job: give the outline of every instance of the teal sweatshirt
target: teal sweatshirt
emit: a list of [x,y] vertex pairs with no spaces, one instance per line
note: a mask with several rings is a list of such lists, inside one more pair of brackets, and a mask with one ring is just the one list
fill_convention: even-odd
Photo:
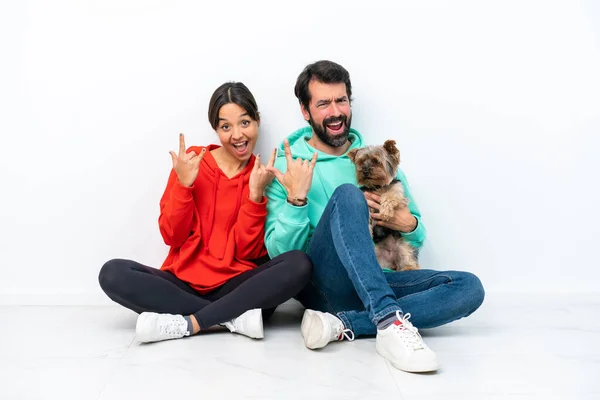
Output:
[[[313,174],[312,185],[308,193],[306,205],[300,207],[291,205],[286,201],[287,193],[285,189],[276,179],[266,188],[267,204],[266,233],[265,245],[271,258],[291,250],[297,250],[306,251],[315,228],[325,208],[335,189],[342,184],[349,183],[357,186],[355,171],[355,167],[346,154],[339,156],[330,155],[317,151],[318,157]],[[417,205],[413,198],[404,173],[399,168],[396,177],[404,184],[405,195],[409,200],[409,208],[411,212],[417,219],[417,226],[413,232],[402,234],[404,239],[410,243],[413,247],[418,248],[422,246],[426,236],[426,230],[421,220],[421,216]],[[299,157],[310,160],[316,150],[309,145],[307,141],[312,135],[312,128],[308,126],[295,131],[288,138],[293,158]],[[350,149],[364,147],[363,137],[358,131],[351,129],[349,136],[351,143]],[[281,172],[285,173],[287,165],[282,141],[275,164]]]

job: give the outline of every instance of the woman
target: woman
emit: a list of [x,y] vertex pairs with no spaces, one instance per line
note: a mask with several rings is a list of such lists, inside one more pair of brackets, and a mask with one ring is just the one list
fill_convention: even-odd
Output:
[[[208,115],[212,127],[218,135],[221,144],[186,149],[184,136],[180,135],[179,155],[170,151],[173,166],[166,189],[160,202],[159,228],[165,243],[171,248],[160,270],[130,260],[114,259],[104,264],[99,275],[100,286],[112,300],[140,314],[136,326],[136,335],[140,342],[152,342],[189,336],[216,325],[224,325],[231,331],[253,338],[263,338],[263,311],[269,317],[276,307],[298,293],[308,281],[312,266],[308,257],[300,251],[287,252],[269,261],[264,244],[264,224],[266,216],[266,199],[263,195],[264,187],[275,178],[260,161],[260,156],[252,155],[258,136],[260,117],[254,97],[244,84],[232,82],[221,85],[214,93],[210,101]],[[267,166],[273,167],[275,156],[274,149]]]

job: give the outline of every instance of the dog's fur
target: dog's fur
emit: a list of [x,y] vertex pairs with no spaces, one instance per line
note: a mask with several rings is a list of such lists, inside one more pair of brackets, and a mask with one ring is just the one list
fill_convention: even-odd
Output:
[[[407,207],[409,200],[405,197],[403,184],[395,178],[400,161],[400,154],[394,140],[388,140],[381,146],[369,146],[349,151],[348,156],[355,165],[357,182],[362,190],[375,193],[381,196],[380,207],[381,220],[388,221],[392,218],[396,209]],[[374,220],[370,219],[369,228],[375,244],[375,251],[380,267],[399,271],[419,269],[416,250],[402,238],[399,232],[376,224]]]

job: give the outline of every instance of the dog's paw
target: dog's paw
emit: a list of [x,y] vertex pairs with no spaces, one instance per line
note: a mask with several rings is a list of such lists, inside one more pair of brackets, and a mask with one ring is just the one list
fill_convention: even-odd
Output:
[[394,215],[395,209],[395,208],[392,204],[385,202],[387,203],[381,203],[381,206],[379,212],[380,215],[380,219],[384,221],[388,221],[392,219]]

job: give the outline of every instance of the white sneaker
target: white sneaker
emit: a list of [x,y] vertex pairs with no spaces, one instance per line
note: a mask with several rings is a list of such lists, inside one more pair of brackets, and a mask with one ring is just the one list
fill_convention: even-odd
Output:
[[150,312],[143,312],[138,317],[136,325],[136,337],[140,342],[145,343],[180,338],[191,335],[187,328],[187,322],[182,315],[162,314]]
[[376,338],[376,349],[379,354],[386,359],[395,367],[401,370],[409,372],[426,372],[438,370],[439,366],[436,355],[423,341],[417,329],[409,322],[410,314],[408,313],[402,316],[398,310],[396,313],[398,320],[387,328],[382,330],[378,330]]
[[254,339],[262,339],[264,336],[262,314],[262,309],[253,309],[247,311],[238,317],[233,319],[232,320],[221,324],[229,329],[231,332],[241,334]]
[[342,321],[332,314],[308,309],[306,309],[301,324],[301,331],[306,347],[310,349],[316,349],[324,347],[329,343],[333,341],[339,341],[345,338],[351,341],[354,340],[354,333],[349,329],[345,329]]

